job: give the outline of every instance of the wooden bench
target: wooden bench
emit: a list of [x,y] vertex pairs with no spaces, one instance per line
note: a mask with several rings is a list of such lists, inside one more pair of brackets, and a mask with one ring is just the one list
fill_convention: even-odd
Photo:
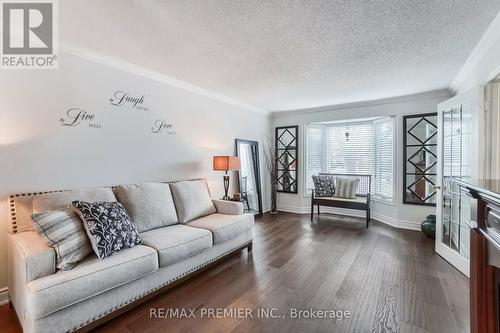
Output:
[[366,211],[366,226],[367,228],[370,218],[370,197],[371,179],[371,175],[351,174],[320,173],[319,175],[329,175],[335,177],[335,186],[336,184],[336,177],[354,177],[359,179],[358,186],[356,192],[356,199],[348,199],[333,197],[315,197],[315,193],[314,189],[312,190],[311,203],[311,222],[313,219],[314,209],[314,205],[317,205],[318,216],[320,213],[320,206],[334,207]]

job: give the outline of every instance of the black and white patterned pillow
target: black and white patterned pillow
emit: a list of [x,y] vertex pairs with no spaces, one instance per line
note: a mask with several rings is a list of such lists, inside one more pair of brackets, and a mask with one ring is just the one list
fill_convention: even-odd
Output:
[[142,243],[142,241],[138,234],[137,230],[123,206],[118,202],[93,202],[75,201],[71,203],[83,221],[85,229],[92,245],[92,247],[99,259],[107,257],[126,249]]
[[315,196],[318,197],[333,197],[335,193],[335,179],[336,178],[331,175],[321,175],[317,176],[313,175],[312,177],[313,179],[315,190]]

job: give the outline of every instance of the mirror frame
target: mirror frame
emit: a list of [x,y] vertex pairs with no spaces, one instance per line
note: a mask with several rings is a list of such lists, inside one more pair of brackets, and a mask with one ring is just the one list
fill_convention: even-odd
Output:
[[[283,193],[298,194],[299,179],[298,175],[299,171],[299,164],[298,166],[299,154],[298,146],[299,144],[299,129],[298,125],[293,125],[291,126],[283,126],[275,128],[275,146],[276,162],[278,165],[278,188],[277,192]],[[292,150],[295,154],[295,169],[291,170],[289,166],[282,169],[279,168],[284,166],[280,161],[280,156]],[[278,142],[281,136],[279,133],[281,131],[288,131],[293,138],[292,142],[295,142],[294,146],[290,147],[290,145],[284,148],[279,148]],[[294,185],[294,190],[291,190],[289,185],[288,189],[279,189],[280,185],[280,178],[286,174],[291,177],[290,172],[295,172]],[[280,177],[280,171],[284,174]]]
[[[424,119],[428,117],[436,117],[436,122],[437,122],[437,112],[432,112],[434,113],[415,114],[403,116],[403,190],[403,204],[417,205],[426,206],[436,206],[435,201],[434,203],[422,201],[412,201],[408,200],[406,195],[407,185],[407,165],[409,157],[407,151],[408,149],[407,136],[410,135],[409,132],[413,128],[408,128],[407,121],[409,119],[420,118]],[[424,142],[421,145],[422,148],[432,145]],[[435,136],[439,136],[438,130],[437,123],[436,123],[436,133],[431,137]],[[436,189],[433,194],[427,198],[437,195]],[[422,174],[424,176],[428,174],[424,171]],[[437,185],[432,183],[429,179],[426,179],[433,185]],[[437,144],[431,144],[433,145],[437,147]],[[426,141],[430,139],[429,137]]]
[[[236,156],[240,156],[239,144],[247,144],[255,146],[255,153],[257,158],[254,165],[255,171],[254,169],[256,180],[257,192],[259,197],[258,200],[259,212],[253,216],[259,217],[263,215],[262,194],[261,188],[260,169],[259,143],[256,141],[241,139],[235,139]],[[241,180],[241,175],[239,170],[235,172],[237,172],[238,176],[238,191],[240,194]]]

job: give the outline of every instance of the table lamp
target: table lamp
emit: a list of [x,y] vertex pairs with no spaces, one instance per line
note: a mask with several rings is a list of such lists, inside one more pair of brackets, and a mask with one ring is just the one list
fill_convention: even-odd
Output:
[[224,194],[223,200],[230,200],[230,197],[228,196],[229,184],[229,178],[228,171],[235,171],[240,169],[240,161],[239,157],[229,156],[213,156],[213,170],[220,171],[225,171],[225,175],[223,176],[224,186],[225,196]]

